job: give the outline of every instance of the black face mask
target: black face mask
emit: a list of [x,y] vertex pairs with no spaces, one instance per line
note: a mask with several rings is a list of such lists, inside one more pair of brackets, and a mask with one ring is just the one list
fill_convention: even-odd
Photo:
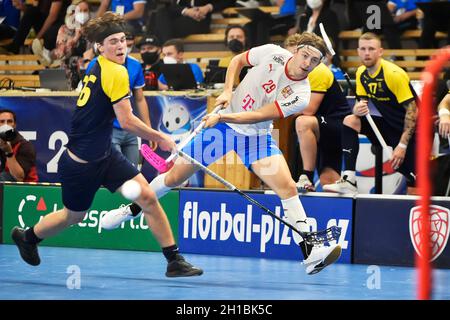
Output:
[[151,65],[155,63],[159,58],[159,53],[157,52],[145,52],[141,54],[142,59],[144,63],[144,64]]
[[228,48],[234,53],[239,53],[243,52],[244,48],[244,44],[240,41],[236,39],[231,39],[227,44]]

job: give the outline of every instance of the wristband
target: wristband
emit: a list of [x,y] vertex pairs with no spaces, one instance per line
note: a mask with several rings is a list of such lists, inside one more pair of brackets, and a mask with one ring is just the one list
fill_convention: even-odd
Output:
[[449,115],[450,117],[450,112],[449,110],[445,108],[443,108],[439,109],[439,113],[438,111],[439,117],[440,117],[444,115]]
[[12,156],[14,155],[13,152],[8,152],[10,153],[5,153],[5,156],[8,158],[14,157]]
[[400,142],[399,144],[398,142],[398,147],[402,148],[403,149],[407,149],[407,145],[404,144]]

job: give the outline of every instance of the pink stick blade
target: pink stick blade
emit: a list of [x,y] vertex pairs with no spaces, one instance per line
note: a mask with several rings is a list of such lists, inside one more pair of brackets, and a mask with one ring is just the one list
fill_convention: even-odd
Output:
[[142,144],[141,149],[141,153],[144,158],[156,169],[161,173],[167,172],[173,165],[173,163],[166,163],[165,159],[164,159],[154,152],[148,145],[144,144]]

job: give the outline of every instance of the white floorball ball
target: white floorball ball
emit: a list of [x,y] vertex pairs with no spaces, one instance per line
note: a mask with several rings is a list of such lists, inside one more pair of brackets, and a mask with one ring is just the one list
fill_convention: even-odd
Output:
[[134,180],[127,180],[123,185],[121,189],[121,192],[123,196],[129,200],[133,201],[137,199],[140,196],[141,192],[141,187],[139,183]]

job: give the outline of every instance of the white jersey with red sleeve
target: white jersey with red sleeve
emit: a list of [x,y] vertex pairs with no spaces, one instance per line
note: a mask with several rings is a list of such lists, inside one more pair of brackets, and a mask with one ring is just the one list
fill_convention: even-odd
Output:
[[[250,112],[258,109],[270,103],[275,103],[281,118],[284,118],[301,111],[309,104],[310,96],[310,85],[307,77],[300,80],[289,77],[287,70],[287,66],[288,62],[293,56],[290,52],[276,45],[270,44],[265,45],[253,48],[246,52],[247,62],[254,67],[250,69],[245,77],[235,90],[229,107],[223,110],[222,113],[227,113]],[[231,128],[241,134],[248,135],[258,135],[270,133],[272,126],[272,120],[251,124],[239,124],[227,123]]]

